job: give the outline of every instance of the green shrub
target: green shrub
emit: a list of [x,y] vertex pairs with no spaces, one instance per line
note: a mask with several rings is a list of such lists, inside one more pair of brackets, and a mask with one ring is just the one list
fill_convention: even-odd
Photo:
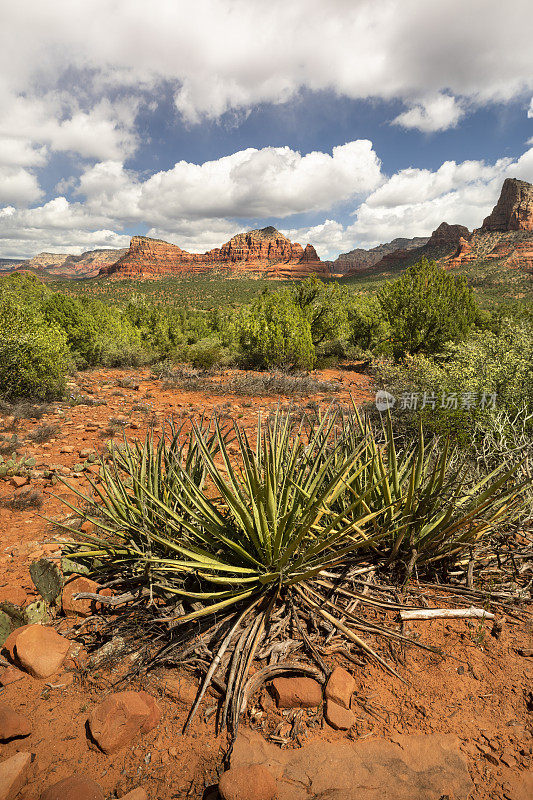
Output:
[[372,350],[379,351],[387,349],[391,332],[391,326],[378,299],[374,297],[359,296],[354,298],[349,302],[347,310],[348,342],[364,351]]
[[421,353],[432,354],[441,351],[446,343],[464,339],[479,315],[472,289],[467,284],[465,278],[455,276],[436,263],[423,260],[410,266],[398,280],[385,284],[378,293],[378,298],[392,331],[391,349],[394,357],[400,357],[408,353],[414,354]]
[[72,364],[64,333],[56,327],[51,326],[47,328],[37,328],[33,331],[14,328],[0,332],[0,389],[2,396],[10,401],[21,398],[33,398],[41,400],[48,400],[63,396],[66,386],[66,377]]
[[240,309],[233,322],[233,339],[243,365],[247,367],[263,369],[272,367],[310,369],[314,366],[316,355],[312,340],[310,323],[301,308],[295,303],[290,290],[281,290],[271,294],[262,294],[248,305]]

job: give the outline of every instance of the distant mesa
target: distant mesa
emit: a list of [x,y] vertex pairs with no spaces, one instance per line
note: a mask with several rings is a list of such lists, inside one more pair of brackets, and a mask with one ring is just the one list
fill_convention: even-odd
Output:
[[301,279],[313,274],[326,277],[330,275],[329,266],[320,260],[314,248],[309,244],[304,248],[298,243],[294,243],[270,225],[265,228],[238,234],[220,247],[201,254],[190,253],[173,244],[142,236],[132,236],[129,249],[117,261],[102,268],[99,274],[114,279],[141,279],[202,274],[214,272],[231,277],[245,277],[275,279]]

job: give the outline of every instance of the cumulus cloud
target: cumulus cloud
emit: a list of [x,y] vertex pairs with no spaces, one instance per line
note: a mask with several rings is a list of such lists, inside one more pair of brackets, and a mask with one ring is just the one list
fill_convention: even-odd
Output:
[[464,110],[460,103],[452,96],[444,94],[437,95],[412,106],[411,108],[397,116],[392,123],[405,128],[414,128],[426,133],[447,130],[445,129],[456,127],[459,121],[464,114]]
[[21,167],[8,165],[2,165],[0,162],[0,203],[13,203],[24,205],[39,200],[43,193],[35,176],[29,171]]
[[281,218],[297,213],[324,210],[348,201],[357,195],[366,195],[383,181],[379,159],[368,140],[357,140],[333,148],[332,154],[315,151],[305,155],[286,147],[249,148],[219,159],[198,164],[180,161],[170,170],[156,173],[143,182],[116,161],[99,163],[86,170],[80,178],[78,192],[86,197],[89,209],[134,220],[141,219],[166,229],[173,218],[239,217],[254,218],[273,216]]

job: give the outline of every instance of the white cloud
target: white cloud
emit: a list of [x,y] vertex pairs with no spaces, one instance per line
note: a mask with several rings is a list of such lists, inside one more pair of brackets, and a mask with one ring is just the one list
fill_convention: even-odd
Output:
[[530,102],[530,103],[527,114],[528,118],[533,118],[533,97]]
[[340,253],[353,248],[353,231],[335,220],[327,219],[322,223],[314,226],[289,229],[283,229],[281,232],[293,241],[298,241],[305,247],[306,243],[311,243],[315,248],[319,257],[323,260],[334,258]]
[[464,109],[452,95],[439,94],[415,105],[395,118],[392,123],[405,128],[414,128],[426,133],[440,131],[455,127],[464,114]]
[[27,170],[21,167],[5,165],[0,165],[0,203],[14,203],[22,205],[37,201],[41,197],[43,193],[35,176]]
[[333,148],[332,153],[312,152],[304,156],[288,147],[249,148],[214,161],[197,164],[181,161],[170,170],[154,174],[143,183],[116,161],[95,164],[81,175],[78,192],[87,198],[87,208],[108,214],[119,214],[124,218],[139,220],[168,229],[173,218],[218,217],[284,217],[298,213],[328,209],[337,204],[346,202],[359,194],[364,195],[378,186],[382,179],[379,160],[369,140],[358,140]]
[[[464,18],[464,0],[332,0],[325,9],[323,0],[234,0],[230,3],[220,0],[155,0],[149,11],[141,0],[115,0],[111,10],[108,0],[49,0],[20,0],[3,8],[3,24],[0,33],[0,70],[15,95],[37,87],[57,88],[57,78],[83,69],[88,84],[77,88],[104,92],[110,88],[153,88],[163,81],[173,86],[178,110],[191,123],[205,117],[216,118],[229,109],[247,109],[259,103],[280,103],[292,99],[304,86],[312,90],[328,90],[352,98],[401,98],[409,105],[421,98],[442,98],[420,112],[422,124],[433,124],[458,112],[448,105],[456,98],[465,98],[471,103],[502,102],[530,93],[533,86],[532,52],[528,25],[509,21],[530,19],[530,0],[509,0],[504,5],[493,0],[469,0],[468,15],[475,25],[457,23]],[[434,104],[449,106],[439,111]],[[452,97],[442,100],[444,91]]]

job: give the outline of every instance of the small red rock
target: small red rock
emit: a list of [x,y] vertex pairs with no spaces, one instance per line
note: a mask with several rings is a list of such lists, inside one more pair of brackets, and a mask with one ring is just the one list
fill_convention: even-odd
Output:
[[41,800],[104,800],[104,794],[100,786],[90,779],[85,777],[71,776],[56,783],[45,791],[41,796]]
[[0,741],[7,742],[17,738],[24,738],[31,734],[32,728],[31,722],[23,715],[13,709],[5,703],[0,703]]
[[110,695],[93,709],[89,716],[88,721],[91,736],[102,751],[108,754],[114,753],[128,745],[134,737],[140,733],[145,733],[152,729],[159,722],[160,712],[153,698],[145,692],[124,691],[114,693]]
[[337,667],[332,672],[327,682],[325,689],[325,697],[348,709],[350,708],[350,702],[357,683],[351,674],[341,667]]
[[11,478],[11,484],[16,487],[19,488],[24,486],[28,484],[30,482],[29,481],[28,477],[24,476],[18,476],[16,475]]
[[274,800],[277,793],[276,781],[268,769],[259,763],[247,766],[242,766],[231,768],[222,775],[219,784],[219,792],[223,800]]
[[62,598],[62,604],[63,612],[68,616],[77,616],[87,617],[93,615],[95,608],[95,601],[87,599],[74,599],[75,594],[84,592],[97,593],[99,590],[99,585],[94,581],[83,576],[79,576],[68,582],[63,589]]
[[148,796],[146,791],[142,788],[137,788],[122,796],[120,800],[148,800]]
[[12,800],[18,793],[26,781],[26,773],[28,768],[31,763],[31,753],[27,752],[20,752],[0,763],[0,800]]
[[326,720],[330,726],[337,730],[349,730],[355,723],[355,716],[352,711],[342,706],[330,699],[326,700],[325,716]]
[[304,708],[317,707],[322,701],[322,689],[319,683],[311,678],[305,677],[290,677],[288,678],[280,677],[273,680],[272,685],[274,694],[278,708],[292,708],[297,707]]
[[64,661],[70,646],[69,640],[60,635],[52,628],[36,624],[29,626],[17,635],[15,646],[15,658],[28,673],[38,678],[47,678],[59,670]]

